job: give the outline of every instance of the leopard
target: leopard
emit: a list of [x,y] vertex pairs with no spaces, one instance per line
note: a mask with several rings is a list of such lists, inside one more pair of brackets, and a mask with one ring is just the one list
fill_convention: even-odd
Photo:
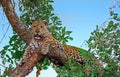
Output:
[[[31,29],[30,27],[31,35],[32,37],[30,42],[24,53],[22,58],[21,65],[28,61],[32,54],[35,50],[40,51],[40,53],[41,55],[46,57],[52,61],[56,66],[60,66],[58,65],[63,66],[67,61],[67,57],[65,53],[64,52],[64,48],[62,44],[57,40],[54,38],[53,37],[49,31],[48,32],[47,26],[47,22],[45,21],[32,20],[31,22],[30,20]],[[55,52],[58,51],[58,53]]]
[[[25,51],[23,55],[22,60],[20,64],[21,67],[25,62],[27,62],[32,55],[33,52],[35,51],[39,52],[37,51],[40,51],[42,55],[47,55],[48,53],[50,56],[47,57],[52,61],[55,66],[62,66],[67,63],[68,63],[68,58],[70,58],[75,61],[81,64],[85,64],[86,62],[86,61],[80,52],[78,52],[79,50],[79,48],[74,46],[63,44],[62,44],[57,40],[53,37],[52,33],[49,32],[48,27],[48,23],[47,21],[34,20],[30,21],[30,27],[31,25],[30,31],[32,36],[31,41]],[[42,68],[40,64],[40,69],[37,70],[36,74],[37,76],[35,77],[38,77],[39,73],[40,75],[40,71]],[[67,59],[63,61],[67,61],[65,63],[61,60],[65,59]],[[59,53],[57,54],[56,54],[56,50]],[[51,55],[49,54],[51,53],[53,53],[53,55]],[[57,58],[55,57],[60,57],[58,58]],[[62,59],[58,59],[60,58],[61,58]],[[55,53],[56,55],[54,55]]]
[[[84,64],[86,61],[80,52],[78,52],[79,50],[79,48],[74,46],[63,44],[62,44],[52,36],[53,35],[49,32],[48,27],[48,22],[44,20],[44,21],[37,20],[33,20],[30,22],[31,26],[31,32],[33,33],[30,33],[34,35],[33,36],[34,40],[39,41],[37,42],[41,41],[45,43],[45,42],[50,43],[55,43],[57,46],[57,44],[62,46],[63,48],[63,50],[65,54],[67,57],[68,58],[70,58],[75,61],[81,64]],[[46,51],[43,51],[43,53],[45,52],[48,53]]]

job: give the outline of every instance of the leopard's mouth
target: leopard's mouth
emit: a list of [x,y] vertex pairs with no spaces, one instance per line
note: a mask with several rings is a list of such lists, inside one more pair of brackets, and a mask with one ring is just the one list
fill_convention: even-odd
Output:
[[37,34],[35,34],[34,37],[35,39],[39,40],[43,38],[41,35]]

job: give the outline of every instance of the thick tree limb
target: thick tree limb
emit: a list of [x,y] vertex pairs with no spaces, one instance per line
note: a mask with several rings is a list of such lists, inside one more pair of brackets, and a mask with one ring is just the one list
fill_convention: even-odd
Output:
[[[20,39],[28,44],[30,43],[31,39],[31,33],[30,32],[26,27],[21,21],[15,12],[13,7],[12,2],[11,0],[0,0],[0,2],[2,5],[4,11],[10,23],[13,28],[13,29],[20,37]],[[32,55],[31,56],[28,60],[29,61],[27,61],[23,64],[18,66],[13,72],[10,76],[11,77],[24,77],[30,72],[37,62],[42,61],[44,57],[39,54],[38,50],[34,50]]]
[[17,15],[16,14],[14,10],[14,8],[12,4],[12,1],[10,0],[0,0],[0,2],[2,5],[4,11],[10,23],[14,30],[20,37],[20,39],[28,44],[29,44],[30,40],[31,40],[31,36],[30,32],[26,27],[21,21]]
[[[24,77],[29,73],[31,72],[33,67],[34,67],[37,62],[41,61],[46,57],[48,57],[53,63],[58,65],[61,66],[65,64],[66,62],[67,64],[67,58],[65,54],[64,55],[64,50],[62,45],[58,44],[53,43],[55,42],[49,43],[48,47],[49,45],[48,53],[46,54],[42,54],[42,52],[40,51],[44,50],[45,45],[46,47],[46,42],[45,44],[42,40],[41,43],[40,42],[38,47],[38,43],[33,41],[31,41],[31,42],[27,48],[26,49],[21,62],[13,72],[14,73],[10,74],[10,77]],[[44,47],[42,47],[43,45]],[[45,50],[46,52],[46,49]]]
[[[27,60],[24,62],[20,62],[23,64],[18,65],[11,75],[9,76],[12,77],[24,77],[30,72],[37,62],[41,61],[46,57],[48,57],[54,64],[63,65],[66,63],[67,59],[66,55],[65,54],[63,49],[64,49],[62,45],[57,45],[53,43],[51,44],[50,45],[48,54],[44,55],[46,56],[41,55],[41,54],[40,50],[36,50],[36,49],[32,51],[33,52],[29,58],[22,58]],[[16,14],[13,7],[12,2],[11,0],[0,0],[0,2],[2,5],[4,11],[10,23],[13,28],[13,29],[20,37],[20,39],[28,44],[31,42],[31,34],[30,32],[26,27],[21,21],[17,15]],[[31,52],[31,50],[30,51],[28,47],[27,53]],[[41,50],[42,52],[42,49]]]
[[[24,77],[31,72],[36,63],[43,60],[45,58],[41,55],[40,55],[38,50],[37,49],[33,51],[32,51],[32,53],[33,52],[29,58],[25,58],[26,61],[22,62],[24,61],[21,61],[20,65],[18,65],[14,71],[12,71],[14,72],[10,74],[10,77]],[[26,49],[29,50],[26,52],[30,53],[28,52],[31,52],[31,51],[30,48]],[[23,60],[24,60],[24,59],[23,58]]]

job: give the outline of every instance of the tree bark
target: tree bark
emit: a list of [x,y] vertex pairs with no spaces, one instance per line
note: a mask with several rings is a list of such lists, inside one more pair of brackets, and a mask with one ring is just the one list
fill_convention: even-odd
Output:
[[0,0],[0,2],[2,5],[2,6],[7,18],[9,21],[13,29],[20,37],[20,39],[28,44],[29,44],[30,40],[31,40],[31,36],[30,32],[26,27],[21,21],[15,12],[14,9],[13,5],[11,0]]
[[[32,52],[34,52],[30,54],[32,55],[28,58],[25,58],[25,61],[23,62],[24,59],[22,60],[20,64],[16,67],[10,75],[10,77],[24,77],[30,73],[35,65],[36,65],[36,63],[43,60],[44,58],[45,57],[40,54],[39,55],[39,51],[37,49],[33,51]],[[31,48],[27,48],[27,52],[29,53],[30,51],[31,53]]]
[[[21,21],[15,12],[14,9],[13,5],[11,0],[0,0],[1,5],[2,3],[3,11],[5,12],[6,16],[12,27],[15,32],[19,35],[21,40],[28,44],[30,43],[31,39],[31,33],[30,32],[26,27]],[[10,77],[24,77],[30,72],[37,62],[42,61],[44,57],[43,56],[39,54],[38,50],[34,50],[33,53],[32,55],[31,53],[31,56],[24,64],[17,66],[15,70],[14,69],[13,73],[10,74]],[[29,49],[28,53],[30,51]]]

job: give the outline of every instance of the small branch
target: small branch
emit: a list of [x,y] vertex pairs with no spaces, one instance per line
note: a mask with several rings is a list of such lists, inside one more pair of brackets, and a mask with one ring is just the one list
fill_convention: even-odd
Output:
[[6,67],[4,65],[0,64],[0,66],[4,67],[5,69]]
[[3,36],[0,41],[0,45],[1,44],[7,33],[9,29],[9,25],[8,25],[7,29],[3,35]]

